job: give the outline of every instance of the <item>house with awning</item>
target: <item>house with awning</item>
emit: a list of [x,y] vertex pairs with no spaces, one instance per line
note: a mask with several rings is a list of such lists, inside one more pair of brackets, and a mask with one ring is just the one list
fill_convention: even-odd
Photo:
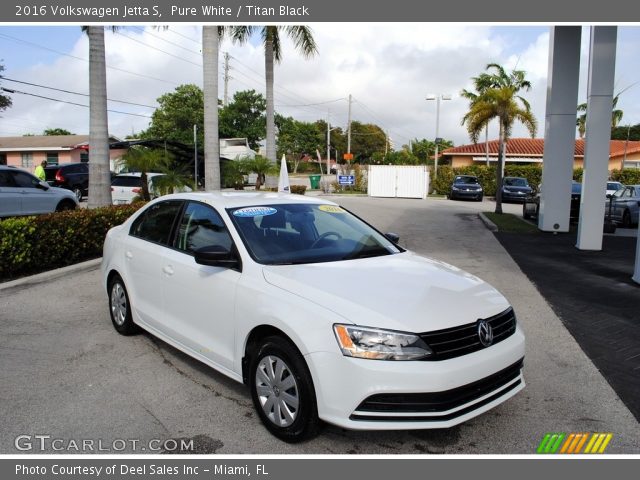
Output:
[[[505,163],[530,164],[542,164],[544,160],[544,138],[511,138],[507,143],[505,158]],[[487,163],[486,146],[483,141],[476,144],[471,144],[450,148],[442,151],[439,160],[440,164],[450,164],[453,168],[473,165],[483,165]],[[628,168],[640,168],[640,141],[610,140],[608,170]],[[574,168],[583,168],[584,158],[585,139],[575,139]],[[492,140],[488,142],[489,152],[489,164],[497,163],[499,140]]]

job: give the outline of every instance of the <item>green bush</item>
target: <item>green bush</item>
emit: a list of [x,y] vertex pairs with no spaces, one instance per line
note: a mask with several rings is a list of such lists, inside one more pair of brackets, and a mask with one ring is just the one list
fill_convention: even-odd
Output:
[[13,218],[8,218],[0,221],[0,279],[8,279],[22,275],[40,272],[80,262],[88,259],[100,257],[106,233],[111,228],[122,223],[140,207],[140,203],[133,205],[110,206],[94,209],[80,209],[37,216]]
[[634,169],[613,170],[611,173],[611,180],[618,181],[625,185],[629,185],[640,184],[640,169]]
[[291,185],[290,187],[290,191],[293,195],[294,194],[304,195],[307,187],[304,185]]

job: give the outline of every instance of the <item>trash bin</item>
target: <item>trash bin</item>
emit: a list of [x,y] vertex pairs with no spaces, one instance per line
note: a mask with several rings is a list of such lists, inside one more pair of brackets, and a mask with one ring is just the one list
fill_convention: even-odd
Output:
[[321,175],[309,175],[311,189],[319,189],[321,177]]

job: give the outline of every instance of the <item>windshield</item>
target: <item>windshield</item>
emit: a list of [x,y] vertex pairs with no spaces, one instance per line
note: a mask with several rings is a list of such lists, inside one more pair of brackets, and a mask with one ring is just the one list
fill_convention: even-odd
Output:
[[477,177],[469,176],[459,176],[455,177],[454,183],[469,184],[474,184],[478,183]]
[[402,251],[384,236],[342,208],[334,205],[308,204],[278,204],[236,208],[227,210],[249,252],[256,261],[263,264],[295,264],[337,261],[394,254]]
[[507,186],[511,186],[524,187],[528,186],[528,181],[524,178],[505,178],[503,183]]

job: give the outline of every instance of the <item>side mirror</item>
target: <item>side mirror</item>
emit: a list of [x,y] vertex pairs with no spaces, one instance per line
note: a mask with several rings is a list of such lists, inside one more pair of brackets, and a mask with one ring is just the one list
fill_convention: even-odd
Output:
[[393,243],[396,244],[398,243],[400,239],[399,235],[391,232],[389,232],[385,234],[385,237]]
[[611,199],[613,198],[613,194],[608,194],[607,193],[606,198]]
[[43,181],[39,181],[39,183],[35,185],[37,186],[35,187],[42,189],[46,191],[47,190],[50,188],[49,184]]
[[236,253],[228,250],[223,247],[215,245],[210,246],[206,246],[199,249],[194,252],[194,257],[197,264],[233,269],[239,269],[241,264],[239,259]]

